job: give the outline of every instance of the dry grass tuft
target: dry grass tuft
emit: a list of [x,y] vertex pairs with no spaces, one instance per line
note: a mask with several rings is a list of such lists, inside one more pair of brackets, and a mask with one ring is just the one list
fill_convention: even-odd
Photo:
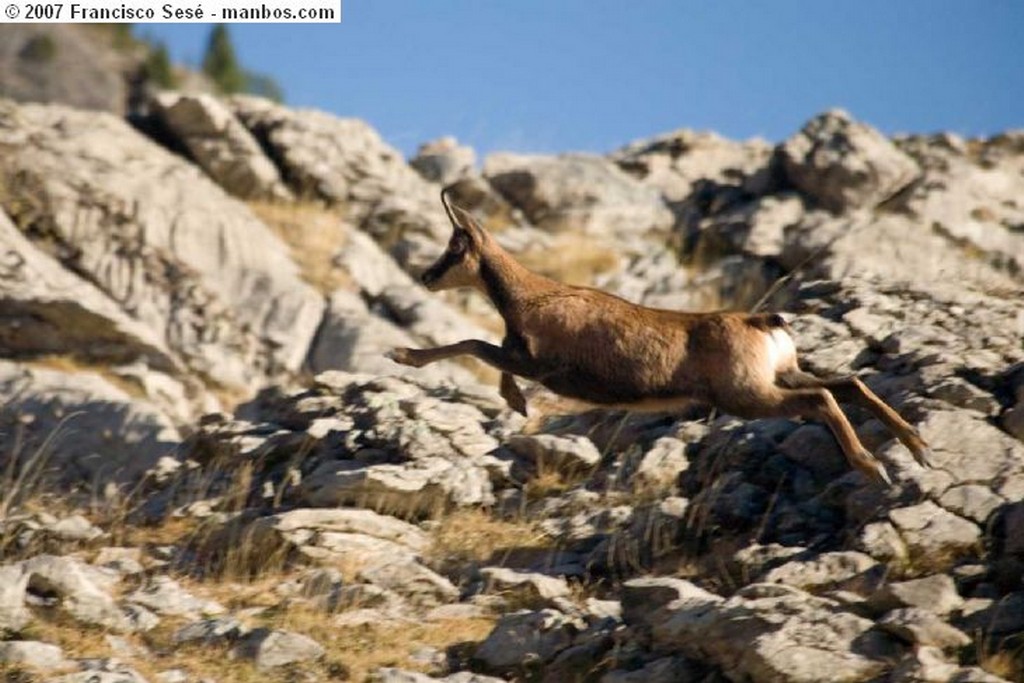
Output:
[[304,280],[324,294],[329,294],[338,288],[349,288],[354,285],[348,274],[333,263],[333,258],[345,245],[349,229],[343,221],[342,211],[311,202],[284,203],[280,202],[253,201],[248,204],[253,212],[289,246],[292,258],[297,264]]
[[469,562],[494,563],[504,554],[512,550],[527,548],[536,549],[551,547],[552,540],[534,523],[529,521],[510,521],[497,518],[480,509],[467,509],[454,512],[440,521],[433,534],[433,543],[427,553],[430,559],[440,562]]
[[563,233],[554,237],[551,247],[531,249],[515,254],[515,258],[528,268],[546,276],[568,284],[585,286],[592,284],[596,275],[613,272],[621,268],[623,259],[618,251],[588,236],[572,233]]

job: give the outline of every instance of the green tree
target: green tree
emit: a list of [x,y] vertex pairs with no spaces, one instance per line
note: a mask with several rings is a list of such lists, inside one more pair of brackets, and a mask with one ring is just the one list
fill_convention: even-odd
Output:
[[162,42],[158,42],[151,46],[144,65],[146,79],[163,88],[171,89],[177,86],[177,78],[174,72],[166,44]]
[[227,27],[222,24],[218,24],[211,30],[202,64],[202,70],[213,82],[221,93],[228,94],[238,93],[246,89],[247,81],[246,76],[238,61]]

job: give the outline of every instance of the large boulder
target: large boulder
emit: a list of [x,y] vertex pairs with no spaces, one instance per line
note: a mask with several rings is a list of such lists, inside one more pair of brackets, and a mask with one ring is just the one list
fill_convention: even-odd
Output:
[[191,95],[172,92],[162,92],[153,97],[154,112],[163,127],[173,138],[210,177],[228,192],[244,199],[289,199],[290,193],[283,184],[278,170],[253,136],[235,117],[231,110],[221,101],[210,95]]
[[872,621],[841,610],[834,601],[813,596],[794,588],[772,585],[752,584],[725,601],[716,596],[702,600],[690,598],[671,603],[659,614],[659,621],[653,625],[654,642],[661,648],[715,663],[730,679],[797,683],[870,680],[887,669],[887,662],[900,648],[884,634],[875,630]]
[[136,480],[163,457],[175,453],[181,434],[165,413],[145,399],[131,395],[93,371],[72,372],[0,361],[0,390],[7,398],[0,413],[5,432],[21,434],[20,439],[11,439],[16,448],[0,457],[3,467],[12,466],[11,460],[17,460],[28,476],[45,480],[55,478],[66,483],[86,482],[99,487]]
[[303,283],[283,244],[241,203],[229,197],[195,167],[141,136],[123,121],[107,114],[83,112],[56,106],[21,105],[0,101],[0,182],[5,187],[0,202],[21,230],[38,244],[46,244],[63,266],[86,277],[134,318],[157,332],[192,371],[224,387],[249,387],[275,372],[299,369],[320,319],[323,302],[313,289]]
[[514,206],[520,209],[530,222],[549,231],[579,231],[594,237],[639,236],[651,231],[666,231],[674,224],[674,218],[658,191],[621,171],[614,163],[601,157],[581,154],[569,154],[556,157],[502,153],[490,155],[485,161],[484,174],[493,187]]
[[418,175],[405,161],[399,151],[385,143],[371,126],[358,119],[340,118],[317,110],[294,110],[264,99],[248,96],[235,96],[229,102],[236,115],[274,157],[281,169],[285,181],[295,194],[344,206],[353,222],[371,234],[405,265],[415,269],[423,267],[440,252],[451,231],[438,199],[436,187]]
[[919,175],[920,170],[915,162],[875,129],[854,120],[844,111],[832,110],[810,120],[800,132],[782,144],[780,150],[783,167],[790,182],[825,208],[837,212],[855,208],[872,208],[904,188]]

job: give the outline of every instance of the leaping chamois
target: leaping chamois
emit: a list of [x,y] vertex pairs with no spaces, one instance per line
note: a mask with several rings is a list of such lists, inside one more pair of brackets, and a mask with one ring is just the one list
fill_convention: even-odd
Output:
[[512,409],[526,415],[526,401],[512,375],[536,381],[557,394],[607,408],[660,412],[675,411],[688,404],[701,403],[743,418],[802,416],[827,423],[851,465],[873,479],[891,484],[884,465],[863,446],[835,399],[859,403],[872,412],[909,449],[919,463],[926,464],[927,445],[911,425],[855,377],[821,379],[801,371],[787,322],[779,315],[735,312],[681,312],[643,307],[597,289],[566,285],[528,270],[503,249],[467,212],[448,203],[448,186],[440,196],[454,230],[445,252],[420,278],[430,291],[471,286],[486,295],[505,321],[506,333],[501,347],[476,339],[428,349],[396,348],[387,355],[396,362],[415,367],[460,355],[470,355],[501,371],[500,393]]

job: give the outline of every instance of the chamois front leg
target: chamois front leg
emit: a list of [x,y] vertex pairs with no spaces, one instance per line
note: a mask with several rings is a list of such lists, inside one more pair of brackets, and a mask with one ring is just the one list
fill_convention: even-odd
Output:
[[386,355],[396,362],[418,368],[434,362],[462,355],[469,355],[507,374],[512,374],[530,378],[536,373],[527,360],[508,350],[480,340],[465,340],[449,345],[424,349],[395,348]]

